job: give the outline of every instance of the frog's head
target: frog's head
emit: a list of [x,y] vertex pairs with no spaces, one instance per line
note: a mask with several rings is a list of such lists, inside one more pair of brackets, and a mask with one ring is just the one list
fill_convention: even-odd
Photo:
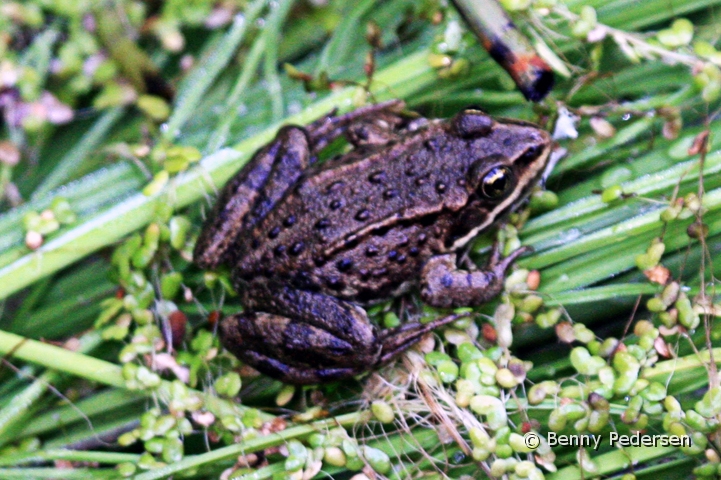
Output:
[[466,178],[469,195],[468,202],[458,220],[447,246],[454,248],[460,247],[478,233],[489,227],[523,201],[542,177],[547,166],[552,143],[549,134],[538,126],[531,123],[507,119],[496,120],[478,110],[466,109],[454,117],[450,123],[452,132],[467,141]]

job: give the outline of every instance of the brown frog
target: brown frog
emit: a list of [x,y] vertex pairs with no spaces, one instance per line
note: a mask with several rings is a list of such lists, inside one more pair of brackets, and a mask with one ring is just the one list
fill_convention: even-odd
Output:
[[[418,285],[424,302],[439,308],[483,304],[501,292],[506,270],[526,249],[519,249],[503,259],[495,246],[484,270],[464,270],[457,267],[457,252],[477,234],[491,227],[523,200],[545,171],[551,145],[549,134],[533,124],[511,120],[496,120],[476,109],[467,109],[448,120],[410,119],[402,114],[403,102],[393,101],[365,107],[341,116],[331,114],[305,127],[287,125],[226,185],[203,228],[194,251],[195,263],[208,270],[223,264],[230,265],[235,288],[239,291],[246,311],[225,318],[220,325],[222,344],[240,359],[264,373],[292,384],[313,384],[357,375],[391,359],[419,340],[424,334],[450,320],[442,319],[425,324],[411,323],[382,331],[373,325],[360,305],[392,297]],[[354,148],[345,154],[316,165],[318,151],[343,134]]]

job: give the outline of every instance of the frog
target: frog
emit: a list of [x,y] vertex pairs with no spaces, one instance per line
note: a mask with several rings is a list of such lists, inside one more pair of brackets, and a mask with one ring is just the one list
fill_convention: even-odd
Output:
[[[305,126],[287,125],[279,129],[274,139],[255,153],[249,161],[222,189],[200,232],[194,251],[194,262],[203,269],[227,268],[244,310],[225,317],[218,325],[222,345],[244,363],[287,384],[310,385],[355,377],[391,361],[431,331],[455,319],[451,314],[426,323],[412,320],[384,330],[370,320],[365,307],[405,294],[415,287],[424,303],[442,309],[483,305],[499,295],[511,265],[529,249],[523,246],[504,257],[496,242],[483,269],[460,263],[471,239],[503,222],[529,195],[548,167],[552,141],[546,130],[526,121],[494,118],[472,106],[445,120],[410,115],[399,99],[368,105],[340,115],[334,111]],[[322,161],[318,159],[329,145],[341,143],[344,136],[347,150]]]

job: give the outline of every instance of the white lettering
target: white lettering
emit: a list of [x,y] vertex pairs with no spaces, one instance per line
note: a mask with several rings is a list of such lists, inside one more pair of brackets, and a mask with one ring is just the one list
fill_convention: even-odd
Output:
[[618,448],[629,447],[679,447],[683,446],[688,447],[692,444],[689,435],[680,436],[658,435],[643,435],[639,432],[635,432],[629,435],[622,435],[616,432],[610,432],[608,438],[610,446]]
[[550,447],[559,446],[592,448],[596,451],[600,446],[602,439],[602,435],[560,435],[555,432],[548,432],[546,439]]

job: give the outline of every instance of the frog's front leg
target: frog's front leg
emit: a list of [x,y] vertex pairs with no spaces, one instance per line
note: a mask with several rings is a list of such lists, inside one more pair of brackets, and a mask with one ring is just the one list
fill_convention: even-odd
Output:
[[253,157],[226,185],[221,192],[212,211],[206,219],[194,250],[194,260],[202,269],[213,269],[229,260],[234,240],[241,230],[249,228],[265,215],[310,164],[311,157],[307,133],[302,127],[288,126],[280,129],[272,142],[255,153]]
[[494,245],[489,261],[483,270],[475,271],[462,270],[457,267],[457,259],[456,254],[446,254],[430,258],[424,266],[421,275],[421,295],[424,301],[432,306],[442,308],[452,308],[466,306],[476,306],[487,302],[499,295],[502,290],[507,270],[518,257],[530,251],[530,247],[523,247],[513,252],[505,258],[501,256],[497,245]]

